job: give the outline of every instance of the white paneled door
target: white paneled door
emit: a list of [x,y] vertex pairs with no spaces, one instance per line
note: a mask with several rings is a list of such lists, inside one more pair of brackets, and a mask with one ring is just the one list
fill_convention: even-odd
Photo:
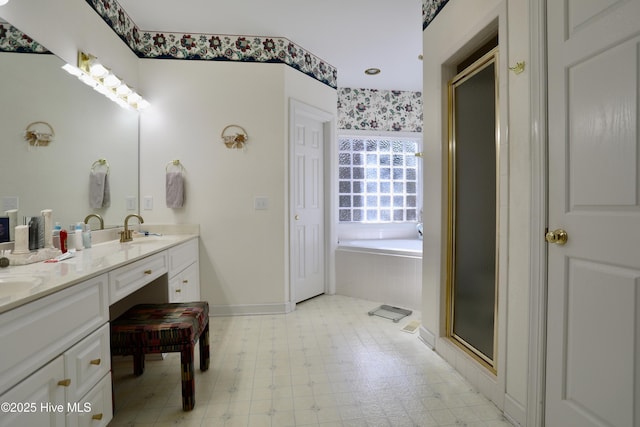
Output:
[[640,77],[640,0],[547,0],[548,41],[549,199],[548,296],[545,427],[640,427],[640,165],[639,127]]
[[291,237],[291,273],[293,300],[297,303],[325,292],[324,235],[324,181],[323,167],[324,145],[323,122],[302,110],[297,108],[294,116],[292,150],[292,177],[291,214],[292,218]]

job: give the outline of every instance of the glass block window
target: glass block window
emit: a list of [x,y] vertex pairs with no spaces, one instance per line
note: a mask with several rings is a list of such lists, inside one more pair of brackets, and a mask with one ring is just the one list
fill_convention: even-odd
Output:
[[361,222],[374,223],[397,222],[418,222],[419,169],[419,159],[415,156],[419,149],[418,142],[410,139],[377,137],[339,137],[338,161],[339,165],[339,222]]

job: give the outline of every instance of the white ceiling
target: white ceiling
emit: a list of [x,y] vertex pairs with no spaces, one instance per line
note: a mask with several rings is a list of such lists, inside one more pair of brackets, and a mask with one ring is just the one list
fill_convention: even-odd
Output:
[[[188,33],[222,34],[285,37],[338,69],[338,87],[422,91],[422,62],[418,57],[422,52],[422,0],[173,0],[117,0],[140,30]],[[371,67],[381,68],[382,72],[376,76],[365,76],[364,70]]]

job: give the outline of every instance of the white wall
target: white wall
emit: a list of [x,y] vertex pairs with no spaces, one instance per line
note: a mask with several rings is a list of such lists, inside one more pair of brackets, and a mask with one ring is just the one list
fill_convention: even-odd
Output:
[[[214,313],[281,312],[287,310],[289,298],[288,265],[288,95],[313,104],[325,99],[335,107],[335,90],[328,87],[284,65],[270,64],[200,61],[176,61],[148,59],[140,63],[141,87],[152,105],[140,115],[140,197],[153,196],[154,208],[140,211],[146,223],[199,223],[201,235],[200,270],[202,298],[208,300]],[[179,159],[186,169],[186,202],[182,209],[167,209],[165,202],[165,165],[173,159]],[[229,149],[222,143],[221,132],[229,123],[243,126],[250,137],[245,150]],[[266,196],[270,202],[267,210],[254,210],[255,196]]]
[[[510,65],[529,59],[528,2],[524,0],[505,0],[455,0],[448,3],[433,22],[423,31],[424,67],[424,132],[425,170],[424,206],[438,206],[442,209],[424,210],[424,230],[422,326],[421,336],[475,385],[503,409],[508,417],[523,425],[526,411],[528,323],[529,257],[529,196],[530,192],[529,141],[529,79],[527,71],[517,76],[506,69],[506,64]],[[502,130],[506,140],[501,141],[501,178],[501,199],[500,214],[502,223],[500,241],[502,253],[499,331],[498,376],[493,376],[444,339],[444,304],[445,300],[447,172],[446,168],[447,116],[447,82],[450,76],[450,64],[480,46],[473,40],[500,15],[501,35],[501,67],[500,71],[501,85]]]

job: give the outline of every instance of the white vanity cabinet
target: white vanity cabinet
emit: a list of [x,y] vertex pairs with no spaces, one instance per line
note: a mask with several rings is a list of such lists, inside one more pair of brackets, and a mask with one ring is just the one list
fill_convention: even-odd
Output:
[[200,293],[198,239],[193,239],[182,244],[169,249],[168,251],[169,265],[169,302],[175,302],[199,301],[200,297]]
[[[198,237],[169,236],[166,241],[137,243],[133,247],[140,255],[132,256],[132,247],[115,242],[99,247],[84,260],[82,251],[73,262],[85,273],[59,289],[0,312],[0,402],[3,406],[0,415],[0,427],[16,426],[43,427],[59,426],[74,427],[106,427],[113,417],[110,342],[110,306],[118,302],[126,306],[131,300],[122,301],[144,287],[152,294],[160,291],[162,301],[199,300]],[[112,266],[91,271],[93,265],[111,265]],[[153,284],[161,284],[165,285],[157,288]],[[171,292],[167,296],[167,283]],[[52,278],[53,283],[60,279]]]
[[111,403],[94,408],[90,405],[82,407],[77,405],[104,381],[111,383],[109,339],[107,275],[103,274],[0,315],[0,340],[3,344],[0,403],[15,411],[2,414],[0,426],[28,425],[33,426],[56,426],[75,425],[79,415],[98,416],[102,421],[91,425],[104,427],[112,418]]

